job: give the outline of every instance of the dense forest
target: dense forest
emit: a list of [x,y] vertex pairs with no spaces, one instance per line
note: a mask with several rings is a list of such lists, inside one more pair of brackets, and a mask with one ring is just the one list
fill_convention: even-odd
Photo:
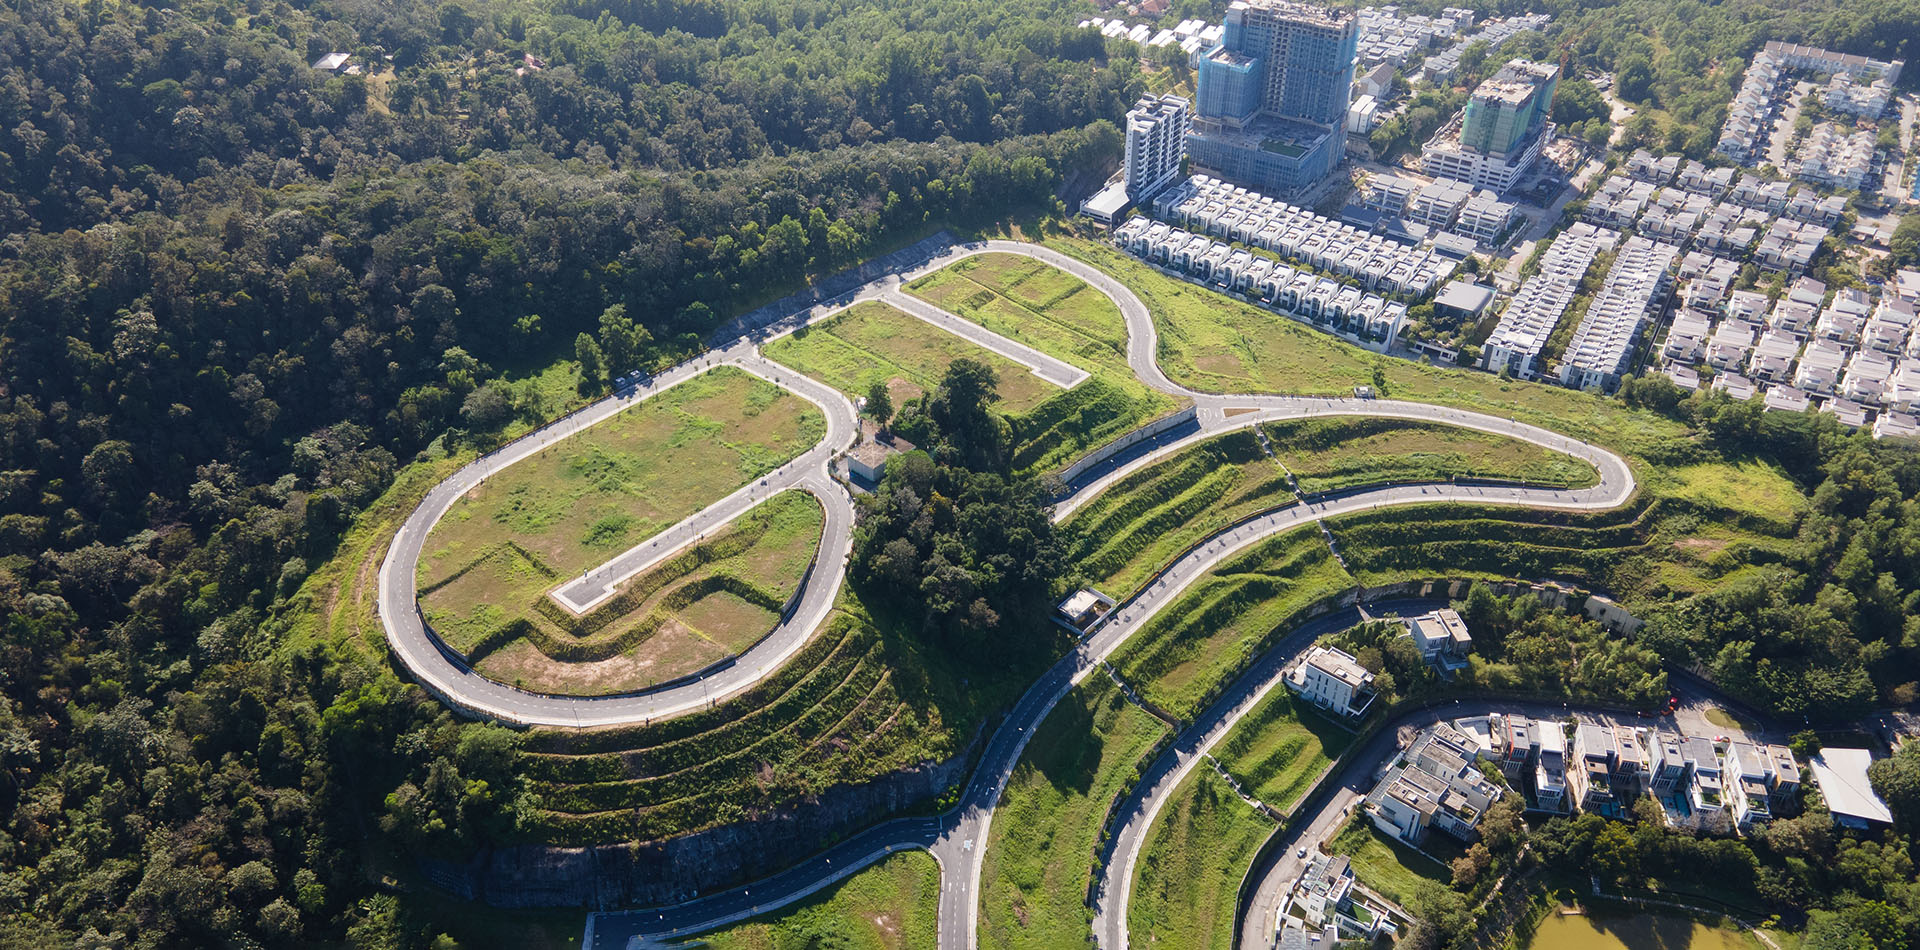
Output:
[[[676,358],[730,312],[943,226],[1051,208],[1067,180],[1096,182],[1119,158],[1114,122],[1142,88],[1135,64],[1073,26],[1075,5],[984,2],[576,2],[28,3],[0,16],[0,425],[0,945],[198,947],[342,941],[364,947],[423,946],[436,934],[403,900],[370,896],[382,854],[459,854],[514,825],[526,797],[511,767],[514,733],[459,722],[387,670],[336,657],[326,643],[287,643],[302,579],[331,554],[347,525],[424,448],[486,443],[499,428],[560,409],[511,378],[572,356],[583,333],[610,373]],[[312,69],[321,54],[347,52],[355,74]]]
[[[327,641],[297,638],[302,580],[331,556],[353,520],[421,453],[489,445],[502,430],[560,410],[527,377],[576,354],[590,358],[589,395],[611,374],[677,359],[728,315],[936,229],[1053,210],[1113,169],[1121,150],[1115,123],[1144,86],[1131,52],[1072,26],[1092,8],[1074,0],[448,0],[190,0],[171,4],[16,0],[0,15],[0,519],[0,944],[22,947],[429,946],[437,932],[406,898],[377,892],[376,878],[414,854],[459,855],[513,828],[527,804],[509,730],[461,723],[389,670],[338,655]],[[1887,621],[1920,587],[1907,525],[1920,523],[1920,463],[1859,451],[1798,466],[1821,507],[1790,577],[1676,614],[1660,648],[1739,672],[1767,660],[1803,673],[1821,655],[1844,655],[1848,710],[1897,687],[1917,634]],[[966,403],[936,400],[904,414],[938,459],[904,466],[873,517],[865,581],[925,593],[928,624],[977,637],[1045,593],[1054,551],[1032,494],[1006,498],[995,442]],[[1549,3],[1582,61],[1620,70],[1690,150],[1715,126],[1744,55],[1772,36],[1878,55],[1911,53],[1920,17],[1896,0]],[[940,510],[923,537],[907,491],[942,491],[1007,529],[996,535]],[[1795,635],[1777,645],[1720,641],[1752,615]],[[1759,678],[1754,696],[1794,696],[1794,680]],[[1174,15],[1216,15],[1225,4],[1180,0]],[[1789,598],[1820,615],[1768,612],[1770,598]],[[333,52],[349,54],[352,73],[311,67]],[[1521,50],[1550,56],[1561,33]]]

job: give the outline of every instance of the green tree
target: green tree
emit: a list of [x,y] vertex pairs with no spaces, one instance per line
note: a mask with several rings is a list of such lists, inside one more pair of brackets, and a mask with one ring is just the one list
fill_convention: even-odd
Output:
[[575,358],[580,368],[579,391],[583,394],[596,393],[604,387],[606,375],[606,366],[605,357],[600,345],[588,334],[583,332],[577,335],[575,343]]
[[866,407],[868,413],[884,431],[893,417],[894,410],[889,389],[885,381],[876,380],[868,389]]

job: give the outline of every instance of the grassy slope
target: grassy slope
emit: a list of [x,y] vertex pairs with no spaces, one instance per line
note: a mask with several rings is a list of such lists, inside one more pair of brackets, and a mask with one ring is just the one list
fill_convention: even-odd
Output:
[[822,325],[811,327],[767,345],[765,355],[855,397],[864,396],[875,382],[888,384],[896,405],[934,389],[952,360],[967,356],[993,367],[1000,377],[998,409],[1017,416],[1063,391],[1024,367],[879,301],[865,301]]
[[931,950],[935,947],[940,882],[938,864],[925,852],[909,851],[896,854],[801,903],[764,916],[702,935],[699,939],[715,950],[784,950],[791,947],[813,947],[822,935],[835,935],[846,942],[832,944],[847,950]]
[[1432,881],[1444,887],[1450,886],[1451,872],[1438,862],[1384,835],[1368,823],[1350,825],[1334,838],[1328,848],[1334,853],[1348,855],[1357,879],[1388,899],[1404,905],[1421,880]]
[[1262,453],[1254,433],[1243,431],[1215,438],[1127,477],[1076,512],[1063,528],[1077,569],[1103,591],[1120,599],[1129,595],[1186,548],[1234,522],[1258,512],[1295,501],[1279,465]]
[[1147,752],[1170,731],[1163,723],[1126,701],[1109,678],[1095,675],[1063,699],[1036,732],[1007,787],[993,823],[981,874],[979,941],[982,948],[1032,948],[1043,950],[1087,945],[1090,915],[1084,903],[1107,810],[1133,779]]
[[1089,451],[1175,408],[1175,400],[1147,388],[1134,377],[1126,362],[1127,335],[1124,319],[1110,300],[1075,277],[1043,263],[1014,255],[987,254],[966,258],[909,284],[908,292],[1003,335],[1089,371],[1094,377],[1015,420],[1013,465],[1020,472],[1037,473],[1060,467]]
[[1116,652],[1113,661],[1123,677],[1163,709],[1180,718],[1195,716],[1214,688],[1259,653],[1269,635],[1289,627],[1301,610],[1324,598],[1352,588],[1353,580],[1334,560],[1319,532],[1308,529],[1278,535],[1227,561],[1192,586]]
[[1290,811],[1334,758],[1344,753],[1352,736],[1301,702],[1284,688],[1277,688],[1250,714],[1237,725],[1213,752],[1221,764],[1251,796],[1275,809]]
[[1215,771],[1202,765],[1184,780],[1157,818],[1143,849],[1128,914],[1129,940],[1137,945],[1165,950],[1231,950],[1234,942],[1236,902],[1242,877],[1255,852],[1277,826],[1273,820],[1243,801]]
[[1352,417],[1270,424],[1265,427],[1279,460],[1298,478],[1301,490],[1309,494],[1344,490],[1382,483],[1418,481],[1444,481],[1455,478],[1497,479],[1572,488],[1593,485],[1599,474],[1584,461],[1522,441],[1451,426]]

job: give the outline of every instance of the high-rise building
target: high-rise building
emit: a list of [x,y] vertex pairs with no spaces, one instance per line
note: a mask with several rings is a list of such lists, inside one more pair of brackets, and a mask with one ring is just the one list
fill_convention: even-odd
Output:
[[1505,192],[1529,172],[1538,159],[1550,125],[1548,117],[1559,73],[1556,66],[1515,59],[1477,87],[1463,112],[1427,142],[1422,155],[1427,173],[1467,182],[1475,187]]
[[1291,192],[1312,184],[1330,173],[1343,155],[1358,36],[1354,15],[1292,0],[1235,0],[1226,14],[1221,42],[1199,60],[1198,111],[1187,149],[1195,164],[1221,176],[1267,192]]
[[1188,99],[1171,95],[1142,97],[1126,115],[1125,188],[1128,199],[1137,203],[1150,199],[1178,176],[1186,152],[1185,145],[1191,122],[1191,105]]

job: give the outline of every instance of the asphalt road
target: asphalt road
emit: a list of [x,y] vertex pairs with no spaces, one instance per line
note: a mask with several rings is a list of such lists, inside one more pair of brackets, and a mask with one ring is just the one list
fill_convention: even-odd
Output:
[[[1281,688],[1285,668],[1320,636],[1354,625],[1363,618],[1357,609],[1346,608],[1308,622],[1292,631],[1234,682],[1222,696],[1176,737],[1172,745],[1154,761],[1116,812],[1121,816],[1110,839],[1108,852],[1095,887],[1094,935],[1100,948],[1128,947],[1127,914],[1138,857],[1158,813],[1205,755],[1276,688]],[[1445,605],[1440,601],[1398,600],[1371,606],[1375,613],[1384,610],[1410,614]]]
[[[657,377],[638,392],[608,398],[477,461],[432,490],[398,533],[381,572],[380,611],[394,649],[419,682],[451,705],[473,713],[516,723],[565,726],[629,723],[675,715],[725,698],[761,680],[806,641],[838,592],[850,543],[852,505],[825,470],[830,459],[851,445],[857,429],[851,405],[839,393],[760,357],[755,343],[789,333],[865,299],[893,299],[900,284],[968,256],[995,251],[1032,257],[1074,274],[1113,299],[1127,323],[1129,366],[1151,388],[1195,401],[1200,426],[1192,433],[1143,452],[1087,483],[1054,509],[1057,521],[1130,472],[1210,436],[1267,420],[1352,415],[1404,418],[1463,426],[1525,440],[1584,459],[1601,473],[1598,485],[1575,490],[1452,484],[1398,485],[1320,498],[1258,515],[1223,530],[1170,565],[1156,582],[1117,608],[1110,620],[1047,671],[1021,698],[989,739],[958,806],[939,818],[889,822],[856,836],[805,864],[751,885],[666,908],[593,915],[588,927],[595,946],[639,945],[720,926],[796,901],[904,847],[925,847],[943,869],[938,944],[944,950],[974,947],[982,860],[995,807],[1033,731],[1061,698],[1194,582],[1220,563],[1270,536],[1328,518],[1393,505],[1450,501],[1570,509],[1606,509],[1625,503],[1635,487],[1630,469],[1611,452],[1556,433],[1490,415],[1405,401],[1205,394],[1175,384],[1156,364],[1157,333],[1144,302],[1105,273],[1048,248],[1003,240],[960,246],[824,304],[780,319]],[[498,470],[720,363],[742,366],[810,399],[828,411],[828,438],[762,482],[746,488],[561,589],[562,604],[589,608],[619,582],[783,488],[801,488],[819,494],[828,511],[820,566],[792,620],[732,665],[704,680],[644,694],[612,697],[557,697],[522,692],[478,676],[432,638],[415,608],[414,570],[427,533],[454,501]],[[1310,639],[1304,631],[1287,642],[1296,646]],[[1228,417],[1227,409],[1253,409]]]
[[[831,479],[827,466],[833,456],[851,446],[858,431],[853,406],[835,390],[760,357],[751,343],[743,341],[677,366],[635,389],[618,393],[530,434],[466,466],[431,491],[397,532],[381,569],[378,606],[390,646],[419,683],[447,704],[474,715],[522,725],[582,727],[646,722],[699,709],[751,687],[800,649],[826,616],[838,591],[852,543],[853,507],[847,492]],[[702,678],[644,693],[592,697],[556,696],[520,690],[478,674],[429,630],[417,606],[416,565],[431,529],[458,499],[496,473],[642,401],[720,365],[734,366],[768,379],[821,407],[828,421],[824,440],[781,468],[553,592],[557,602],[577,613],[610,596],[616,585],[785,489],[805,490],[820,498],[825,516],[816,569],[793,613],[752,649]]]

